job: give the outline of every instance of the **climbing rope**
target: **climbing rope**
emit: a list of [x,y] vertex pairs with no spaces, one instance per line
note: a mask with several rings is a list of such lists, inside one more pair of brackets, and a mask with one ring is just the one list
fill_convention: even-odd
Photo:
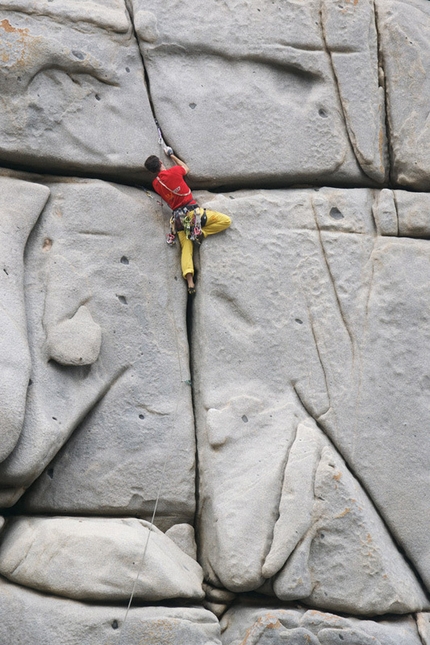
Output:
[[[124,618],[120,630],[118,645],[121,644],[124,629],[135,594],[137,586],[143,567],[151,535],[152,534],[159,502],[166,478],[166,471],[167,465],[170,455],[166,453],[156,496],[154,507],[144,548],[132,589]],[[171,308],[167,308],[174,331],[178,365],[179,369],[180,385],[184,384],[191,387],[193,383],[188,379],[183,379],[180,349],[179,344],[179,333],[174,312]],[[172,445],[171,440],[178,416],[179,404],[182,398],[182,392],[179,390],[177,398],[171,426],[168,435],[166,445]],[[151,199],[161,205],[161,214],[163,209],[163,202],[155,198],[150,191],[144,189],[144,193]],[[159,144],[164,147],[165,143],[158,123],[155,119],[159,137]],[[166,263],[167,265],[167,246],[163,245],[165,249]],[[162,213],[161,217],[164,225],[164,218]],[[171,301],[175,302],[172,297]]]
[[[118,645],[121,643],[123,632],[135,594],[137,586],[143,567],[151,535],[155,520],[161,494],[165,484],[167,463],[172,456],[166,452],[166,454],[163,465],[162,472],[158,487],[153,511],[148,532],[141,560],[140,561],[122,625]],[[173,326],[175,333],[176,348],[179,371],[180,383],[188,386],[192,386],[191,380],[187,379],[183,379],[180,350],[179,345],[179,335],[175,317],[173,312],[169,312],[171,317]],[[180,390],[177,397],[175,409],[166,444],[172,446],[172,436],[178,416],[179,404],[182,398],[182,393]]]

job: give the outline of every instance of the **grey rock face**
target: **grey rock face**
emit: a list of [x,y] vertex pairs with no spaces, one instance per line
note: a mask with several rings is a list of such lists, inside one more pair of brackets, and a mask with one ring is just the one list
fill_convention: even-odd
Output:
[[311,610],[307,611],[290,608],[282,608],[270,603],[259,607],[255,604],[248,603],[234,607],[225,614],[221,622],[223,645],[241,645],[247,643],[286,643],[290,645],[335,645],[339,644],[356,645],[420,645],[420,638],[414,619],[406,617],[394,620],[382,620],[377,622],[350,618],[346,619],[330,614]]
[[[28,389],[26,417],[19,442],[9,458],[0,465],[3,505],[9,505],[50,464],[25,503],[30,512],[54,512],[125,514],[139,513],[150,518],[161,480],[163,485],[156,520],[163,526],[192,520],[194,512],[194,464],[195,450],[188,362],[188,353],[184,316],[185,290],[180,282],[177,253],[166,246],[163,237],[163,218],[156,203],[140,191],[91,180],[59,181],[50,185],[51,198],[28,245],[26,261],[26,302],[29,319],[29,341],[32,360],[31,384]],[[28,187],[45,195],[46,186],[28,183]],[[53,462],[55,456],[79,425],[79,429]],[[159,257],[164,257],[164,271],[160,267]],[[167,302],[176,303],[166,313]],[[87,368],[80,364],[93,361]]]
[[166,536],[170,538],[182,551],[195,560],[197,560],[197,545],[196,545],[194,528],[189,524],[175,524],[166,531]]
[[387,100],[387,111],[392,159],[392,172],[393,180],[402,186],[409,186],[417,190],[429,190],[430,186],[429,178],[430,162],[429,144],[430,140],[430,128],[428,120],[429,69],[430,29],[430,9],[427,2],[416,0],[375,0],[376,10],[385,77]]
[[[96,645],[220,645],[219,617],[224,645],[430,645],[430,590],[428,427],[429,354],[430,196],[397,189],[429,190],[428,101],[428,0],[245,0],[184,3],[153,0],[0,0],[0,163],[16,169],[0,171],[0,508],[13,507],[0,521],[0,645]],[[235,192],[197,195],[203,205],[233,216],[231,229],[206,241],[195,255],[198,271],[196,299],[187,301],[177,253],[164,243],[168,217],[153,194],[130,187],[144,180],[143,161],[162,146],[155,116],[167,142],[191,166],[190,185]]]
[[426,613],[421,613],[417,615],[417,626],[420,637],[423,645],[429,645],[430,641],[430,614]]
[[[309,596],[318,578],[317,606],[331,608],[350,602],[358,613],[406,612],[413,594],[395,595],[379,590],[371,601],[375,574],[387,581],[412,579],[403,566],[389,573],[382,561],[389,552],[387,563],[402,559],[379,519],[376,525],[371,505],[357,503],[364,513],[363,519],[350,511],[360,497],[358,484],[344,472],[332,499],[323,481],[330,462],[330,448],[319,464],[317,441],[308,439],[296,471],[294,439],[300,425],[311,415],[326,432],[370,494],[371,499],[425,580],[427,537],[426,458],[414,441],[425,442],[425,430],[419,435],[420,421],[426,414],[410,388],[427,374],[425,312],[421,279],[426,283],[427,242],[377,236],[371,210],[379,207],[371,191],[323,189],[319,191],[251,192],[204,200],[209,205],[232,214],[234,224],[229,234],[201,248],[202,278],[194,332],[196,401],[201,479],[200,498],[202,561],[209,580],[238,592],[258,588],[285,563],[294,593],[281,590],[283,583],[275,583],[274,591],[286,599]],[[331,551],[344,573],[338,579],[351,577],[347,595],[325,588],[321,572],[314,573],[331,549],[328,542],[312,536],[312,512],[322,521],[329,507],[335,521],[338,550]],[[363,597],[352,581],[361,577],[349,567],[363,556],[361,571],[370,589]],[[404,292],[400,263],[416,272],[414,291]],[[359,525],[364,531],[355,556],[347,556],[344,547],[353,548],[350,535],[360,535]],[[309,565],[313,573],[304,577],[310,548],[320,563]],[[341,538],[342,514],[352,523]],[[396,338],[400,354],[393,365],[395,351],[389,339]],[[285,525],[286,534],[277,541],[276,526]],[[405,423],[412,423],[414,430],[404,441]],[[415,582],[417,605],[426,601]],[[326,563],[327,582],[336,565]],[[383,556],[377,566],[374,557],[378,551]],[[261,565],[271,551],[266,571]],[[295,554],[297,542],[305,539]],[[409,347],[405,355],[399,347]]]
[[220,645],[219,634],[219,624],[214,615],[200,607],[131,607],[125,622],[126,607],[116,605],[106,606],[75,601],[42,594],[14,585],[0,578],[0,593],[2,600],[0,607],[0,643],[10,643],[11,634],[16,641],[30,645],[38,645],[46,640],[55,645],[99,645],[104,642],[108,645],[119,645],[125,642],[131,645],[149,645],[154,642],[163,645]]
[[0,90],[3,105],[0,117],[0,158],[4,164],[18,164],[46,170],[108,174],[124,178],[133,173],[136,178],[142,173],[144,160],[157,143],[156,132],[145,87],[143,70],[131,24],[124,2],[115,0],[89,0],[71,4],[64,0],[15,1],[0,3]]
[[386,173],[383,95],[378,84],[378,63],[376,37],[372,2],[361,2],[340,12],[337,4],[328,0],[322,4],[319,0],[305,2],[264,2],[257,6],[241,1],[230,7],[217,2],[191,4],[185,12],[180,3],[168,4],[155,0],[130,0],[136,29],[150,82],[155,112],[170,145],[191,164],[194,180],[205,185],[301,182],[368,184],[383,181]]
[[133,590],[136,598],[148,601],[156,601],[172,598],[202,599],[204,595],[201,585],[203,578],[201,567],[171,540],[160,531],[148,523],[137,519],[79,518],[53,517],[49,518],[19,517],[10,521],[2,535],[0,547],[0,573],[11,581],[38,590],[70,598],[106,602],[128,600]]
[[4,460],[14,448],[21,433],[25,410],[27,387],[30,375],[31,362],[28,344],[24,294],[24,251],[27,240],[49,196],[48,187],[34,185],[11,178],[1,177],[0,182],[0,251],[2,258],[2,270],[0,274],[1,297],[0,310],[0,325],[2,330],[0,344],[0,460]]

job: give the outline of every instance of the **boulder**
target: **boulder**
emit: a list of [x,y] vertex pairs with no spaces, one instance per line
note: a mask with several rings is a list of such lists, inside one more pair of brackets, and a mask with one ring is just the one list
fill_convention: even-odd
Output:
[[8,582],[4,578],[0,578],[0,643],[11,643],[11,638],[23,645],[38,645],[45,641],[55,645],[116,645],[121,645],[125,642],[130,645],[220,645],[219,624],[214,615],[200,607],[171,607],[157,606],[131,607],[126,617],[126,609],[124,605],[88,603],[42,594]]
[[11,581],[37,590],[74,599],[102,602],[127,601],[131,595],[146,601],[158,601],[172,598],[203,599],[204,593],[201,585],[203,578],[201,567],[164,534],[149,523],[132,518],[118,519],[50,517],[17,517],[10,520],[2,534],[0,546],[0,573]]

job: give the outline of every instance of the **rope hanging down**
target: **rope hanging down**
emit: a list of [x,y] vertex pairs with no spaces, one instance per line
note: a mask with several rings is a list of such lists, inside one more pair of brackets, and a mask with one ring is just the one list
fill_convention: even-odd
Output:
[[[121,645],[122,637],[124,633],[124,629],[134,597],[139,579],[142,571],[153,527],[155,522],[156,515],[161,494],[165,482],[167,463],[171,456],[166,453],[163,465],[160,481],[158,486],[157,493],[148,533],[141,559],[139,563],[137,572],[131,592],[125,615],[120,629],[118,645]],[[167,308],[169,313],[175,334],[176,350],[179,369],[180,383],[191,387],[192,383],[190,379],[183,380],[180,350],[179,345],[179,334],[174,314],[171,308]],[[178,415],[179,403],[182,397],[182,394],[179,390],[175,409],[167,440],[166,445],[172,445],[171,441],[173,430],[176,426],[176,422]],[[159,144],[164,148],[166,145],[159,124],[155,118],[158,135]],[[163,203],[154,197],[149,190],[144,190],[145,194],[163,207]]]
[[[146,541],[141,560],[140,560],[136,576],[130,596],[123,622],[120,628],[120,637],[118,643],[120,645],[122,638],[123,632],[135,594],[137,586],[143,567],[154,523],[162,490],[165,484],[167,463],[171,459],[172,455],[166,452],[161,475],[160,481],[158,486],[156,498]],[[188,379],[184,380],[182,374],[182,367],[181,365],[178,332],[173,312],[171,313],[173,325],[175,332],[175,337],[180,379],[180,383],[188,386],[192,386],[192,382]],[[178,416],[179,403],[182,398],[182,394],[179,390],[174,413],[167,439],[166,445],[172,446],[172,436]]]

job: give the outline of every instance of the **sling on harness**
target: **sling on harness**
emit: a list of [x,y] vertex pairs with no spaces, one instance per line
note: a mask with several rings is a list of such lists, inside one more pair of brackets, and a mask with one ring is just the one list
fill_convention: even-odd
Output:
[[202,233],[202,228],[205,226],[207,218],[205,209],[201,209],[197,204],[192,204],[190,205],[186,205],[173,211],[170,223],[171,236],[175,237],[177,232],[183,230],[187,239],[191,239],[191,241],[198,241]]
[[157,175],[156,179],[163,187],[173,194],[177,196],[181,196],[185,197],[189,195],[191,195],[191,189],[188,190],[187,193],[180,193],[179,190],[179,186],[177,189],[173,190],[161,181]]

